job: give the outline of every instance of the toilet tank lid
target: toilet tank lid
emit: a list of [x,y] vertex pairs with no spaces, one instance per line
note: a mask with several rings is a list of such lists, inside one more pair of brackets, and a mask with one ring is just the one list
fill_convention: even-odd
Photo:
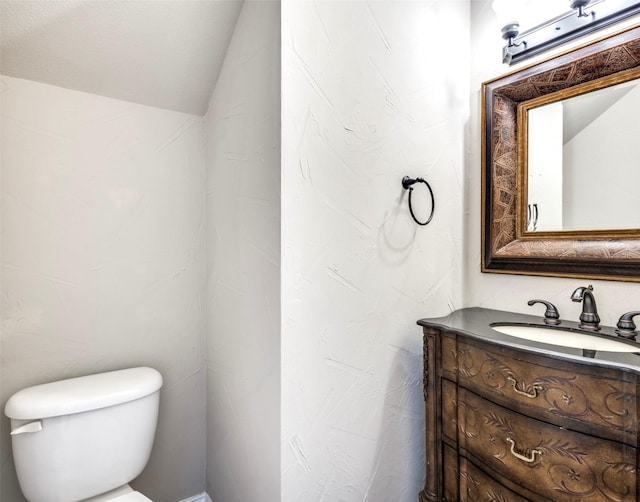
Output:
[[136,367],[127,369],[79,377],[33,386],[19,391],[9,398],[5,406],[5,413],[7,417],[14,419],[29,420],[47,418],[89,411],[132,401],[149,395],[159,390],[163,382],[161,374],[155,369],[147,367]]

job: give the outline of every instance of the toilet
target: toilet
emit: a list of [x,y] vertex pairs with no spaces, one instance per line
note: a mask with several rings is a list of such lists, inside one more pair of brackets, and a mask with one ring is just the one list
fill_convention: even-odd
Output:
[[159,372],[149,367],[138,367],[64,380],[30,387],[15,393],[5,404],[5,415],[11,419],[11,436],[14,461],[21,490],[28,502],[150,502],[149,498],[131,488],[128,483],[140,474],[147,464],[154,440],[159,406],[159,391],[163,382]]

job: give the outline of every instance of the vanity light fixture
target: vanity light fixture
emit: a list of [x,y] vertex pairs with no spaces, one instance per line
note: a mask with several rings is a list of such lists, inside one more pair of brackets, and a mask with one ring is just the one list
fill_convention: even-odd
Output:
[[[507,41],[507,45],[503,47],[503,63],[511,65],[581,36],[605,27],[629,17],[640,13],[640,1],[636,0],[570,0],[570,6],[572,10],[551,19],[521,33],[519,31],[519,23],[511,20],[502,26],[502,38]],[[493,6],[497,14],[496,4],[501,0],[495,0]]]

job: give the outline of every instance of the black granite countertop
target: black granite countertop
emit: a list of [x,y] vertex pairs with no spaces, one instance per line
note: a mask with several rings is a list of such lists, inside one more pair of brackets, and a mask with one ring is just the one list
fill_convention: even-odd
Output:
[[[578,323],[562,319],[560,325],[553,328],[545,325],[541,316],[535,316],[503,311],[474,307],[457,310],[444,317],[419,319],[416,323],[424,327],[431,327],[456,332],[474,338],[528,351],[574,360],[578,359],[582,361],[590,360],[598,364],[609,365],[628,369],[640,373],[640,344],[631,341],[627,341],[615,334],[615,328],[604,325],[599,333],[592,333],[578,329]],[[638,348],[638,352],[618,352],[596,351],[594,357],[584,357],[582,349],[531,341],[506,335],[495,330],[490,326],[495,323],[509,323],[545,327],[551,329],[563,328],[593,336],[612,338],[618,341],[628,343]]]

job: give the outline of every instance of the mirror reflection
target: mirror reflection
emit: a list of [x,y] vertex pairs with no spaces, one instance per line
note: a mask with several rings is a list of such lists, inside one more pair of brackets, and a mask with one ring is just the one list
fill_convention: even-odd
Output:
[[528,109],[527,198],[526,216],[528,231],[551,231],[629,229],[640,228],[640,123],[637,116],[640,109],[640,80],[636,79],[616,85],[534,108]]

